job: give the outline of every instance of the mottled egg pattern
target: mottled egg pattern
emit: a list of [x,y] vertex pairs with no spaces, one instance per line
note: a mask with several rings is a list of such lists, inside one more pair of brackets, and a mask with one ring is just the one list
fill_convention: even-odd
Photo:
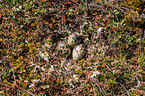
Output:
[[73,55],[73,60],[77,60],[82,59],[82,58],[86,53],[86,49],[83,44],[80,44],[74,47],[72,55]]
[[72,47],[73,47],[81,42],[81,41],[78,35],[74,33],[72,34],[68,37],[68,41],[67,44]]
[[57,50],[59,54],[64,55],[69,55],[71,52],[70,48],[64,43],[66,42],[59,42],[57,45]]

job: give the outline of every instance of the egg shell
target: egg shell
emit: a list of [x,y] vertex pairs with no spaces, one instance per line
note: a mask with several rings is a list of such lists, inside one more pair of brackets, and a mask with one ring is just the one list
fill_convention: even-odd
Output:
[[71,51],[70,47],[65,44],[65,42],[58,42],[57,46],[57,50],[59,54],[64,56],[64,55],[68,56],[71,52]]
[[70,47],[73,47],[81,42],[80,38],[77,34],[73,33],[74,34],[69,35],[67,43]]
[[73,60],[78,61],[78,60],[83,58],[83,57],[86,53],[86,49],[84,45],[82,44],[78,44],[80,45],[76,45],[73,50],[72,57],[73,55]]

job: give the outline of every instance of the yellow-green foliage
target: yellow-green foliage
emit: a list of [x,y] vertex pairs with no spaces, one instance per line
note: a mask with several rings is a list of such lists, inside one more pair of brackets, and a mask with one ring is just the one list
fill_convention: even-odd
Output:
[[121,6],[125,6],[123,7],[128,8],[134,10],[135,11],[139,11],[137,12],[141,11],[141,6],[142,8],[141,4],[143,3],[143,0],[122,0],[121,2]]
[[140,14],[138,13],[141,13],[142,9],[142,5],[140,5],[144,2],[143,1],[137,0],[122,0],[121,5],[122,6],[126,9],[128,10],[124,11],[127,13],[124,18],[125,21],[127,25],[131,25],[135,27],[135,26],[139,26],[138,27],[143,23],[141,17],[140,19]]

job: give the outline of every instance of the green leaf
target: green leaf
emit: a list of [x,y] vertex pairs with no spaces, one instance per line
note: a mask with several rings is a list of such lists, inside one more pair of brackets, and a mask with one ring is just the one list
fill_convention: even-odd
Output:
[[45,85],[44,87],[43,85],[43,89],[49,88],[49,85]]
[[78,61],[78,63],[82,63],[86,60],[84,59],[80,59],[82,60]]
[[82,74],[82,70],[78,70],[74,72],[77,74]]

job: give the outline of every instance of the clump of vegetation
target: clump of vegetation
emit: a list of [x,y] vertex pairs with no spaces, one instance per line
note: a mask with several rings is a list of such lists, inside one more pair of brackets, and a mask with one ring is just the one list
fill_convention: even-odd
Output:
[[[2,45],[1,53],[0,76],[0,87],[1,85],[0,94],[3,95],[75,95],[94,95],[92,96],[101,95],[144,95],[145,91],[145,54],[144,55],[145,50],[144,46],[145,42],[144,29],[145,20],[142,14],[145,14],[144,9],[145,2],[142,0],[104,0],[70,0],[66,1],[60,0],[56,0],[52,1],[48,0],[9,0],[6,1],[2,0],[0,4],[1,11],[0,15],[2,20],[0,27],[1,35],[1,47]],[[56,55],[56,47],[58,42],[69,36],[70,33],[74,33],[76,32],[81,35],[82,42],[87,45],[86,50],[88,51],[82,59],[78,61],[73,61],[71,57],[66,58],[62,56]]]

